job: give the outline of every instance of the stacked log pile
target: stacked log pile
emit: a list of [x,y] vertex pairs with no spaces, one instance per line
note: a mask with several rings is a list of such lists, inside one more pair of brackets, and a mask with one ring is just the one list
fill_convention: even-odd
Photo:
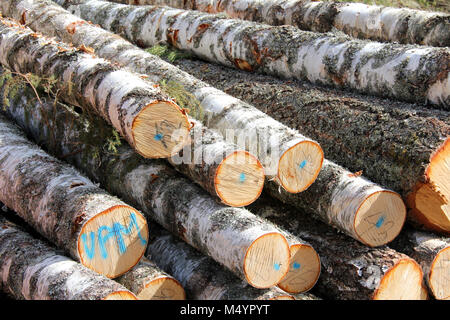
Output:
[[137,300],[402,300],[449,299],[450,293],[450,46],[450,14],[349,3],[290,0],[195,0],[0,0],[0,293],[17,300]]

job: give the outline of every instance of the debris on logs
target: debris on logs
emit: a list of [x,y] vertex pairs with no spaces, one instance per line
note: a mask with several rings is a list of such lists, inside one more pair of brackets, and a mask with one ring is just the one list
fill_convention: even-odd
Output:
[[0,288],[11,296],[18,300],[136,300],[135,296],[124,287],[116,282],[103,276],[64,256],[59,254],[57,250],[45,242],[34,238],[19,227],[0,216]]

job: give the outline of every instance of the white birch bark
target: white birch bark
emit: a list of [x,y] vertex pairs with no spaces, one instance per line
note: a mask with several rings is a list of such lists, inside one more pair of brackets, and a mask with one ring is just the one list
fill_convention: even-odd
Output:
[[113,2],[137,5],[165,5],[176,8],[214,13],[224,12],[230,17],[276,25],[293,25],[302,30],[320,32],[327,32],[335,29],[357,38],[388,42],[394,42],[444,47],[450,45],[450,15],[446,13],[434,12],[404,8],[399,8],[371,5],[360,3],[348,3],[294,0],[147,0],[109,0]]
[[[197,118],[205,125],[211,129],[216,129],[224,136],[230,136],[230,132],[234,130],[238,133],[244,133],[241,137],[247,140],[241,143],[232,137],[227,142],[237,143],[239,148],[250,148],[249,152],[257,157],[262,164],[269,179],[274,179],[287,189],[299,192],[309,187],[313,183],[320,168],[323,155],[321,150],[317,143],[272,119],[252,106],[230,96],[212,87],[155,56],[137,48],[121,38],[76,17],[49,1],[41,0],[14,0],[8,3],[4,2],[0,3],[3,13],[20,20],[23,15],[30,27],[76,45],[84,44],[95,49],[96,54],[104,58],[121,64],[139,73],[147,74],[152,81],[159,82],[163,80],[172,81],[180,85],[193,94],[200,103],[202,117]],[[285,151],[298,143],[298,148],[307,145],[312,145],[314,150],[310,151],[319,157],[316,161],[311,160],[302,170],[293,169],[291,181],[282,178],[278,171],[280,159]],[[60,0],[56,2],[70,9],[83,9],[78,7],[70,7],[71,2]],[[255,137],[263,142],[258,145],[254,143],[250,147],[248,142]],[[295,187],[298,181],[308,180],[303,185]],[[306,177],[305,171],[313,172]],[[94,17],[82,16],[90,20]],[[85,11],[76,13],[83,15]]]
[[[145,157],[159,158],[173,155],[180,150],[188,133],[189,125],[187,118],[178,106],[161,93],[159,89],[153,83],[140,78],[139,75],[117,68],[104,59],[95,56],[83,45],[78,46],[79,50],[70,45],[47,38],[10,20],[2,19],[0,25],[0,62],[13,71],[24,74],[32,73],[42,78],[55,79],[54,84],[58,89],[59,97],[70,103],[90,110],[102,117],[118,130],[121,135],[127,140],[129,144]],[[172,139],[172,135],[176,130],[178,139]],[[157,116],[164,120],[154,119]]]
[[449,110],[450,102],[450,75],[448,67],[450,59],[450,53],[448,48],[427,47],[415,45],[407,45],[356,40],[346,36],[306,32],[291,26],[274,26],[236,19],[226,19],[222,16],[193,11],[165,7],[145,6],[139,7],[94,0],[67,7],[71,11],[84,18],[99,24],[104,28],[118,34],[143,47],[147,47],[162,43],[168,44],[193,54],[199,58],[231,67],[278,76],[287,79],[292,78],[328,86],[351,89],[363,93],[429,105],[431,107]]
[[136,300],[135,296],[124,287],[113,281],[62,255],[58,254],[56,250],[43,241],[34,238],[14,224],[0,216],[0,280],[3,290],[19,300],[101,300],[110,298]]

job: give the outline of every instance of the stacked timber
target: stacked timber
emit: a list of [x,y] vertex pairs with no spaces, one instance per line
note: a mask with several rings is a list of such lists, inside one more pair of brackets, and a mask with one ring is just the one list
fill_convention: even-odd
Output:
[[338,30],[354,37],[379,41],[416,44],[445,47],[450,45],[450,15],[446,13],[430,12],[405,8],[398,8],[370,5],[359,3],[351,3],[327,1],[283,0],[108,0],[114,2],[138,5],[165,5],[176,8],[214,13],[224,12],[229,17],[265,23],[271,25],[292,25],[302,30],[321,32],[326,32]]
[[161,159],[144,159],[125,143],[118,143],[116,152],[112,152],[104,148],[105,143],[115,139],[109,127],[103,120],[86,113],[79,114],[58,102],[55,106],[54,98],[42,98],[38,102],[31,87],[17,88],[15,97],[10,91],[9,106],[5,111],[11,117],[37,142],[53,154],[71,163],[109,191],[142,210],[148,218],[154,220],[177,236],[231,270],[254,287],[261,288],[268,288],[277,284],[288,271],[290,254],[288,242],[276,226],[242,208],[231,208],[218,203],[200,188],[181,176]]
[[58,90],[58,97],[69,103],[89,110],[99,115],[111,124],[128,142],[138,152],[145,157],[158,158],[171,156],[180,150],[188,133],[190,125],[186,116],[178,106],[160,91],[156,85],[141,78],[136,74],[120,69],[109,62],[94,55],[91,49],[83,45],[77,48],[42,36],[12,20],[2,18],[0,22],[1,48],[0,62],[6,67],[17,73],[22,74],[32,73],[41,78],[51,79]]
[[450,167],[447,160],[450,154],[450,116],[448,112],[422,108],[416,105],[352,94],[335,90],[334,91],[298,82],[287,82],[268,76],[238,71],[212,64],[188,59],[179,59],[175,63],[179,68],[226,92],[255,106],[284,124],[316,139],[324,149],[327,158],[338,163],[355,172],[362,171],[364,176],[401,194],[409,209],[408,219],[416,227],[449,234],[450,230],[450,213],[449,209],[450,189]]
[[0,116],[0,201],[13,210],[42,235],[83,265],[110,278],[114,278],[126,272],[139,262],[144,253],[147,244],[148,234],[147,222],[140,212],[104,191],[67,164],[58,160],[46,153],[35,144],[29,141],[23,132],[3,116]]
[[179,281],[156,266],[156,264],[144,257],[140,261],[134,268],[115,280],[135,294],[139,300],[183,300],[186,298],[184,290]]
[[[409,256],[384,246],[373,248],[364,245],[341,233],[338,233],[319,221],[315,221],[309,216],[302,212],[268,197],[261,197],[248,208],[253,212],[271,221],[292,234],[303,239],[312,245],[318,253],[321,259],[321,274],[317,283],[311,292],[326,299],[343,300],[419,300],[426,299],[428,295],[423,283],[423,273],[419,264]],[[296,261],[292,261],[293,268]]]
[[[188,299],[201,300],[287,300],[292,299],[292,296],[276,287],[262,290],[251,287],[245,282],[238,278],[211,259],[175,237],[156,225],[152,224],[150,226],[153,231],[150,243],[147,249],[146,256],[152,260],[161,268],[174,275],[182,284],[186,290]],[[314,300],[318,298],[313,295],[304,293],[295,296],[297,300]]]
[[442,300],[446,300],[450,299],[450,238],[441,236],[428,232],[419,231],[410,227],[404,228],[398,238],[393,241],[389,246],[408,255],[417,261],[421,266],[423,270],[425,280],[431,294],[437,299]]
[[66,1],[69,10],[143,47],[148,47],[159,44],[167,44],[191,53],[201,59],[248,71],[275,75],[282,78],[304,80],[313,83],[341,88],[349,88],[362,93],[418,103],[429,103],[430,107],[450,110],[450,74],[449,69],[450,53],[448,48],[382,43],[355,39],[334,34],[325,34],[302,31],[292,26],[274,26],[236,19],[228,19],[222,15],[216,15],[194,11],[153,6],[133,6],[101,1],[89,1],[79,0],[76,5],[70,6],[70,1]]
[[[322,166],[323,156],[322,150],[316,142],[283,125],[259,110],[204,83],[166,62],[132,45],[128,42],[117,36],[76,17],[49,1],[41,0],[26,1],[22,0],[0,3],[3,13],[18,20],[24,18],[28,25],[35,30],[39,30],[50,36],[54,36],[77,45],[84,45],[93,48],[98,55],[127,67],[136,72],[147,75],[155,82],[169,84],[174,83],[193,95],[200,103],[200,108],[193,116],[209,128],[217,130],[228,141],[235,143],[257,157],[264,167],[267,179],[273,180],[287,191],[295,193],[305,190],[314,182]],[[57,3],[70,8],[71,2],[58,0]]]
[[0,288],[15,299],[20,300],[136,300],[135,296],[123,286],[112,280],[105,277],[62,255],[58,254],[57,250],[45,242],[33,237],[19,227],[0,216]]

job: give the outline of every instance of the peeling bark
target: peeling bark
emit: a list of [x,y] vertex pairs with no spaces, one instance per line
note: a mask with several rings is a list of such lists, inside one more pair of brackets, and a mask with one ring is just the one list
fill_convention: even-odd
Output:
[[[286,297],[291,296],[276,287],[264,290],[253,288],[217,263],[185,243],[177,239],[161,228],[152,224],[152,238],[146,252],[146,256],[155,262],[159,267],[175,276],[182,284],[186,291],[188,299],[199,300],[266,300]],[[315,298],[314,296],[306,295],[298,295],[298,299]]]
[[[421,108],[416,105],[352,94],[344,91],[329,90],[299,82],[287,82],[268,76],[247,73],[208,63],[186,59],[176,60],[176,66],[223,91],[257,107],[277,120],[319,141],[325,152],[326,158],[335,162],[354,172],[363,171],[363,176],[381,185],[400,193],[405,201],[410,196],[409,209],[408,219],[415,227],[444,232],[450,232],[449,207],[450,191],[444,182],[431,181],[428,171],[434,155],[450,140],[450,116],[448,112]],[[428,198],[436,197],[443,200],[440,208],[425,206],[417,206],[414,196],[423,184],[431,186]],[[442,177],[450,175],[449,168],[441,173]]]
[[[158,158],[171,156],[179,151],[188,133],[189,125],[186,115],[182,113],[180,108],[166,96],[151,82],[143,80],[137,75],[114,66],[109,62],[93,55],[92,49],[81,44],[77,49],[70,45],[47,38],[13,21],[1,18],[0,27],[0,61],[5,67],[22,74],[32,73],[42,78],[52,79],[54,85],[58,91],[58,96],[68,103],[81,107],[86,108],[102,117],[117,129],[120,133],[136,151],[146,157]],[[177,132],[177,139],[172,137],[173,131]],[[156,134],[162,135],[157,142]],[[154,117],[163,118],[164,123]]]
[[[46,153],[36,145],[28,140],[20,129],[1,115],[0,129],[0,201],[16,212],[30,225],[59,248],[63,248],[71,257],[97,272],[111,278],[115,277],[131,269],[141,259],[147,243],[148,233],[146,221],[138,211],[99,188],[69,165],[54,158]],[[113,233],[113,228],[122,229]],[[103,229],[111,230],[102,234]],[[99,241],[96,241],[97,232]]]
[[185,300],[185,293],[183,288],[175,278],[158,268],[155,264],[146,258],[144,256],[139,263],[131,270],[115,280],[135,294],[139,300]]
[[445,300],[450,298],[450,238],[446,237],[442,237],[432,233],[419,231],[412,228],[404,228],[398,238],[388,246],[406,254],[416,260],[421,266],[423,270],[425,280],[430,292],[437,299],[441,299]]
[[[231,129],[246,139],[243,143],[229,139],[228,142],[237,143],[239,148],[251,148],[249,152],[255,155],[261,162],[269,179],[276,178],[285,189],[292,190],[298,192],[309,187],[314,180],[320,168],[323,155],[320,148],[316,143],[292,130],[269,117],[255,108],[214,88],[156,57],[134,46],[116,35],[102,29],[77,18],[50,1],[40,0],[29,1],[19,0],[14,0],[8,3],[1,3],[3,12],[19,20],[24,14],[31,28],[44,31],[49,35],[77,45],[84,45],[94,48],[97,55],[120,64],[140,73],[148,75],[153,82],[170,81],[182,86],[187,91],[192,93],[200,103],[199,111],[193,106],[194,116],[209,128],[218,130],[225,138]],[[308,145],[314,146],[310,152],[318,156],[318,160],[308,164],[312,177],[299,170],[292,173],[292,180],[284,179],[278,169],[280,161],[285,152],[294,146],[298,149]],[[66,7],[70,7],[71,2],[60,0],[56,2]],[[249,145],[249,141],[258,141],[262,143]],[[295,187],[297,183],[304,181],[303,185]]]
[[159,44],[167,44],[191,53],[205,60],[248,71],[270,74],[289,79],[307,80],[312,83],[341,88],[350,88],[361,93],[386,97],[423,104],[429,103],[430,107],[449,110],[450,102],[450,53],[448,48],[443,48],[373,42],[353,39],[347,36],[343,36],[302,31],[292,26],[273,26],[194,11],[151,6],[138,7],[101,1],[89,1],[67,8],[86,19],[98,23],[104,28],[118,34],[143,47],[147,47]]
[[[321,275],[311,292],[325,299],[344,300],[397,299],[422,299],[426,298],[422,289],[422,272],[419,265],[409,257],[385,246],[373,248],[363,245],[343,234],[335,231],[304,213],[267,197],[262,197],[247,208],[256,214],[269,220],[296,236],[311,244],[318,253],[321,259]],[[406,264],[409,272],[406,281],[402,275]]]
[[226,13],[229,17],[265,23],[271,25],[293,25],[302,30],[321,32],[328,32],[336,29],[356,38],[387,42],[397,42],[405,44],[416,44],[440,47],[450,46],[450,14],[403,8],[398,8],[352,3],[327,2],[298,0],[271,0],[267,1],[253,0],[109,0],[114,2],[137,5],[165,5],[176,8],[191,10],[197,10],[210,13]]
[[123,286],[101,275],[66,257],[59,254],[57,250],[46,243],[31,236],[12,223],[0,216],[0,280],[2,289],[17,300],[99,300],[108,299],[109,296],[116,295],[129,300],[136,300],[136,297]]
[[[144,159],[125,144],[117,145],[117,152],[110,152],[104,146],[106,141],[111,139],[111,130],[101,119],[80,115],[61,104],[54,106],[52,101],[41,104],[27,100],[24,93],[14,99],[10,99],[10,105],[5,111],[31,136],[40,144],[57,156],[71,163],[84,172],[95,181],[99,182],[110,192],[139,208],[151,219],[155,220],[165,228],[202,252],[225,266],[256,287],[272,286],[279,282],[287,271],[289,262],[289,248],[286,240],[274,225],[255,216],[243,208],[232,208],[216,203],[214,199],[197,186],[179,175],[164,161]],[[254,273],[253,269],[255,265],[265,271]],[[45,96],[40,99],[45,101]]]

